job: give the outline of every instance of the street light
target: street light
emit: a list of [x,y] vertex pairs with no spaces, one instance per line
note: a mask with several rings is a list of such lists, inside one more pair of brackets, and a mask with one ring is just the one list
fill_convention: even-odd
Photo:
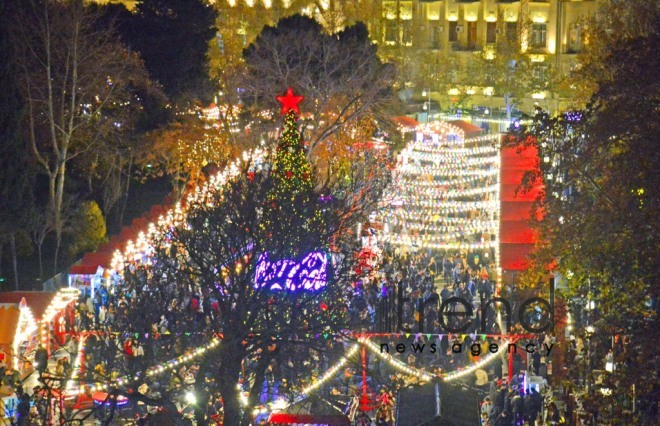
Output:
[[426,124],[428,125],[429,121],[429,117],[431,110],[431,90],[429,89],[423,89],[422,94],[423,97],[427,97],[429,101],[425,101],[423,105],[423,110],[426,111]]

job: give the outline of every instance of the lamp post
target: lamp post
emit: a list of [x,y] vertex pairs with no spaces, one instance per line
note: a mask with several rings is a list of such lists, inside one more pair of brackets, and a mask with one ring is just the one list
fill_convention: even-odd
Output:
[[431,90],[429,89],[423,89],[422,94],[423,97],[427,97],[429,99],[423,103],[423,110],[426,111],[426,124],[428,125],[429,121],[429,117],[431,110]]

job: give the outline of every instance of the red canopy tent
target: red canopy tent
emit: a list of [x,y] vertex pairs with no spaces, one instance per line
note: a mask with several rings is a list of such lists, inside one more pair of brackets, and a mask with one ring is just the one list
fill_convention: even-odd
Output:
[[528,192],[516,192],[525,173],[538,167],[539,160],[537,151],[533,146],[521,150],[514,148],[503,148],[501,154],[501,191],[500,195],[501,209],[500,238],[500,253],[501,267],[505,273],[522,271],[528,267],[528,256],[533,250],[537,240],[537,236],[530,225],[532,203],[543,189],[542,182],[536,182]]
[[317,425],[340,426],[350,426],[351,423],[347,415],[343,414],[339,409],[326,400],[315,398],[310,398],[294,403],[280,412],[270,414],[268,422],[275,424],[294,424]]
[[414,129],[421,124],[416,120],[407,116],[399,116],[391,118],[392,122],[399,127],[402,132],[406,132],[410,131]]

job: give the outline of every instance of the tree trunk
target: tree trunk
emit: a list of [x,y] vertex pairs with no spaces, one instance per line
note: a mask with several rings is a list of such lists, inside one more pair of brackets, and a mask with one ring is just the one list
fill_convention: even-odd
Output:
[[20,291],[19,290],[18,271],[17,266],[17,256],[15,242],[15,234],[11,232],[10,237],[10,246],[12,254],[12,263],[14,275],[15,289],[16,291]]
[[54,252],[54,262],[53,267],[54,265],[53,275],[57,275],[58,266],[58,262],[59,252],[61,244],[61,237],[62,233],[60,228],[56,228],[56,244]]
[[204,425],[212,423],[205,415],[208,407],[209,393],[205,388],[205,379],[210,366],[210,358],[208,357],[201,363],[194,386],[196,398],[196,401],[194,413],[197,425]]
[[[56,235],[56,245],[54,253],[54,274],[56,275],[58,271],[58,263],[59,251],[61,246],[63,229],[64,227],[62,210],[63,206],[65,173],[66,167],[66,162],[63,160],[56,175],[57,186],[55,192],[55,198],[53,201],[55,211],[53,213],[55,231]],[[64,157],[66,157],[66,149],[64,152]]]
[[118,221],[118,228],[121,229],[124,219],[125,212],[129,195],[131,178],[132,168],[134,157],[131,155],[128,166],[127,173],[127,179],[126,183],[125,192],[119,214]]
[[241,369],[241,362],[242,358],[239,354],[233,353],[233,349],[230,344],[226,347],[220,348],[220,351],[225,353],[220,355],[222,362],[221,366],[218,370],[218,374],[216,379],[220,385],[220,392],[223,398],[224,408],[224,424],[229,425],[241,425],[242,410],[239,400],[239,394],[237,387],[239,377]]
[[42,248],[43,240],[37,243],[38,256],[39,274],[39,279],[42,280],[44,275],[43,270],[43,265]]
[[[265,373],[271,359],[268,355],[263,354],[257,366],[255,374],[255,380],[250,391],[249,400],[249,407],[256,407],[259,403],[259,398],[261,394],[263,387],[263,383],[265,379]],[[252,416],[247,413],[245,414],[241,426],[250,426],[252,420]]]

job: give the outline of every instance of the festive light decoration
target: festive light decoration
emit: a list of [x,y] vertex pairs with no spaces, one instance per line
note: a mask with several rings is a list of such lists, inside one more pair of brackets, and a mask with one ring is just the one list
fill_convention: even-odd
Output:
[[[416,146],[414,152],[417,153],[424,154],[429,153],[439,157],[461,157],[472,156],[482,154],[496,153],[498,150],[497,146],[491,145],[479,145],[474,147],[443,147],[441,152],[438,152],[437,147],[429,146]],[[491,136],[487,138],[471,138],[467,140],[472,144],[479,142],[495,142],[499,139]]]
[[406,364],[393,358],[390,354],[385,353],[381,353],[378,347],[367,338],[363,338],[359,341],[377,356],[385,361],[391,366],[397,370],[409,375],[414,376],[423,381],[429,381],[433,379],[432,375],[426,372],[410,367]]
[[300,399],[302,399],[318,389],[338,374],[341,370],[348,362],[350,358],[355,356],[358,352],[361,346],[360,343],[354,343],[350,348],[344,357],[341,358],[340,361],[330,368],[320,377],[313,383],[302,390]]
[[321,227],[320,212],[315,212],[312,203],[313,191],[312,168],[307,159],[301,137],[296,125],[296,109],[289,105],[286,110],[284,128],[278,143],[272,174],[273,186],[269,193],[264,213],[264,218],[262,225],[265,229],[269,240],[278,241],[282,246],[280,255],[295,257],[300,256],[301,238],[311,230]]
[[481,177],[494,176],[500,173],[496,168],[483,170],[479,170],[465,169],[459,166],[453,166],[435,167],[423,168],[422,166],[412,165],[401,166],[397,171],[399,173],[404,173],[408,175],[416,175],[439,176],[445,177],[446,176],[456,177],[469,176],[476,176]]
[[272,290],[281,290],[285,289],[293,291],[300,290],[319,290],[325,286],[327,282],[327,277],[328,255],[322,252],[312,252],[308,254],[299,262],[293,260],[285,259],[274,262],[269,261],[266,254],[262,254],[258,261],[255,274],[255,288],[261,288],[265,286]]
[[67,287],[59,290],[58,291],[51,302],[46,309],[41,319],[42,322],[47,323],[51,321],[57,313],[58,313],[63,309],[70,303],[76,300],[79,296],[80,292],[77,288],[71,287]]
[[296,96],[293,91],[291,87],[289,87],[286,92],[285,96],[276,96],[277,101],[281,103],[282,107],[281,111],[282,115],[287,114],[290,110],[300,115],[300,110],[298,105],[304,98],[304,96]]
[[343,357],[312,384],[304,388],[297,400],[302,400],[334,378],[347,364],[350,358],[354,357],[359,351],[362,346],[366,347],[372,353],[385,361],[393,368],[410,376],[416,377],[421,381],[427,382],[437,378],[447,382],[459,379],[474,372],[500,357],[500,351],[505,350],[508,346],[508,341],[505,341],[499,345],[497,351],[488,355],[473,363],[467,368],[439,375],[434,375],[422,370],[410,366],[405,363],[394,358],[389,353],[382,353],[377,345],[370,341],[371,334],[368,336],[359,336],[357,343],[353,344]]
[[111,263],[110,274],[121,278],[125,267],[134,264],[149,264],[153,251],[154,242],[184,223],[186,215],[186,206],[197,203],[205,203],[210,206],[214,201],[213,194],[241,173],[245,162],[258,168],[265,157],[266,152],[262,149],[257,149],[244,152],[242,158],[238,158],[228,165],[224,170],[213,176],[206,182],[189,193],[183,203],[178,203],[165,214],[160,216],[156,222],[148,224],[147,233],[141,232],[135,241],[129,239],[124,250],[115,251]]
[[[467,190],[457,190],[453,189],[449,190],[435,187],[437,188],[428,189],[427,187],[423,187],[424,191],[429,194],[443,199],[450,198],[460,198],[496,192],[498,189],[498,185],[491,185],[477,188],[471,188]],[[406,188],[405,194],[415,193],[421,189],[416,187],[416,185],[411,185]]]
[[443,121],[435,121],[426,124],[420,125],[415,129],[416,133],[416,139],[419,140],[425,136],[429,136],[433,142],[438,142],[442,138],[445,144],[463,145],[463,142],[465,138],[465,132],[457,126],[451,124]]
[[367,338],[363,338],[361,341],[371,352],[385,361],[394,368],[407,374],[418,377],[420,380],[429,381],[437,377],[447,382],[459,379],[469,374],[473,373],[478,369],[499,358],[499,352],[507,348],[508,342],[499,345],[497,352],[491,353],[487,356],[482,358],[465,369],[455,371],[437,376],[429,374],[429,373],[410,366],[394,358],[389,353],[381,353],[380,348]]
[[29,340],[31,335],[37,330],[37,324],[29,307],[22,301],[19,307],[19,317],[14,336],[12,348],[13,352],[13,368],[18,370],[20,357],[18,356],[20,344],[25,341]]
[[[499,217],[499,158],[488,154],[499,148],[478,144],[492,143],[494,138],[478,138],[465,140],[460,129],[439,124],[419,129],[420,139],[416,144],[420,149],[412,149],[408,157],[421,164],[407,163],[397,170],[399,182],[413,181],[419,175],[433,176],[433,182],[417,181],[419,188],[428,188],[435,194],[434,182],[440,182],[452,187],[447,198],[484,197],[495,195],[495,199],[481,199],[466,201],[423,202],[418,205],[423,209],[441,211],[443,215],[447,213],[460,213],[477,209],[487,210],[495,218]],[[124,252],[116,252],[113,261],[114,271],[121,273],[124,267],[134,263],[149,263],[153,253],[153,242],[185,223],[187,205],[196,202],[212,203],[210,195],[241,173],[241,163],[258,164],[263,157],[264,151],[256,150],[248,152],[206,183],[190,193],[185,201],[177,205],[155,223],[149,224],[147,231],[128,243]],[[311,185],[311,169],[304,155],[304,148],[295,125],[295,113],[299,112],[298,103],[302,100],[287,91],[287,105],[283,102],[282,112],[286,114],[284,130],[278,148],[277,159],[273,171],[280,181],[272,200],[285,200],[292,194],[301,193]],[[424,246],[440,248],[480,248],[497,246],[497,241],[484,241],[472,244],[454,241],[441,243],[434,235],[415,237],[404,236],[390,240],[396,244],[416,245],[422,242]],[[341,370],[363,345],[373,351],[374,344],[364,338],[349,349],[345,356],[311,385],[302,390],[302,394],[306,395],[318,389]],[[264,274],[278,274],[285,279],[283,286],[289,287],[288,280],[295,281],[305,261],[298,265],[287,259],[271,262],[264,258],[263,265]],[[167,363],[153,367],[147,371],[147,376],[151,377],[170,370],[201,355],[219,344],[219,339],[214,338],[209,344]],[[490,229],[497,220],[477,221],[467,218],[445,216],[446,221],[455,220],[468,229],[475,229],[485,223]],[[410,367],[393,359],[396,368],[425,380],[433,377],[427,373]],[[453,379],[468,374],[495,357],[489,356],[465,370],[448,374],[444,377]],[[125,376],[116,380],[115,385],[124,385],[133,380],[139,380],[140,376]],[[456,183],[474,185],[461,193],[455,188]],[[498,181],[497,189],[491,184],[480,185],[485,181],[496,176]],[[316,280],[311,280],[301,288],[314,288]],[[97,389],[107,388],[108,384],[100,384]],[[84,346],[81,341],[79,355]],[[448,179],[436,180],[445,175]],[[430,136],[430,141],[425,139],[426,134]]]
[[[181,365],[198,358],[219,345],[222,340],[215,336],[209,343],[204,346],[198,348],[191,352],[164,363],[154,366],[147,370],[146,376],[150,378],[172,370]],[[76,357],[73,366],[71,379],[67,383],[65,393],[68,397],[77,395],[83,392],[85,389],[75,386],[79,383],[79,379],[84,358],[84,345],[88,334],[81,334]],[[142,378],[138,375],[134,376],[127,375],[118,378],[109,383],[85,384],[92,391],[102,391],[114,386],[122,386],[131,383],[131,380],[138,381]]]
[[499,163],[499,156],[481,157],[477,157],[473,154],[457,155],[452,155],[440,154],[432,152],[425,152],[413,151],[405,154],[413,161],[420,161],[431,162],[435,164],[426,167],[432,170],[437,167],[438,168],[437,164],[442,162],[447,163],[461,162],[462,167],[475,165],[480,166],[490,163]]
[[[221,339],[214,337],[209,343],[204,346],[198,348],[191,352],[178,357],[165,363],[154,366],[147,370],[146,376],[151,377],[156,376],[168,371],[172,370],[180,365],[191,361],[202,356],[209,351],[217,347],[221,343]],[[116,379],[115,383],[120,386],[130,383],[131,376],[123,376]],[[140,376],[135,376],[131,378],[136,381],[140,379]]]
[[[480,180],[484,180],[484,176],[474,176],[476,175],[451,179],[422,180],[409,175],[403,175],[398,177],[401,181],[406,183],[406,187],[410,186],[419,187],[432,187],[456,185],[472,184]],[[493,179],[497,173],[493,173],[490,177],[486,177],[486,179]]]
[[391,244],[416,248],[449,249],[499,249],[499,181],[500,165],[498,137],[492,135],[464,140],[464,133],[454,126],[439,122],[418,127],[415,141],[401,152],[393,186],[394,200],[382,219],[387,225],[384,239]]

